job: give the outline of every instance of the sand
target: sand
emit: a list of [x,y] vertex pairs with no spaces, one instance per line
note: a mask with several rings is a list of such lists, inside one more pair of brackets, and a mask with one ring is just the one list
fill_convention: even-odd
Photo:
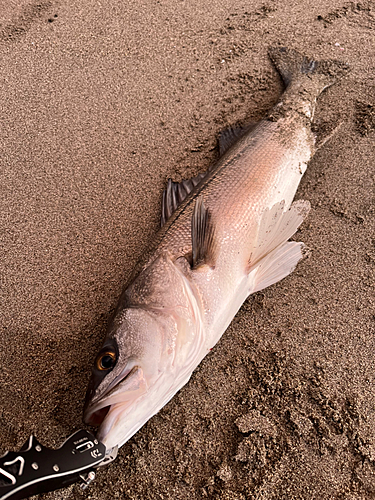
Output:
[[282,82],[267,57],[267,47],[280,43],[318,58],[337,58],[351,64],[351,73],[321,96],[313,125],[318,135],[326,135],[341,123],[339,131],[313,156],[296,197],[311,201],[313,211],[297,235],[312,251],[290,277],[248,299],[221,340],[194,373],[189,384],[121,449],[117,461],[99,473],[94,484],[83,492],[76,486],[38,497],[45,499],[192,499],[321,499],[359,500],[375,498],[375,310],[374,293],[375,263],[374,180],[375,110],[374,53],[375,3],[334,0],[281,1],[117,0],[2,0],[0,11],[0,201],[1,386],[0,395],[0,450],[17,449],[33,432],[44,445],[58,447],[67,435],[82,427],[82,408],[92,362],[105,334],[106,323],[133,268],[158,229],[161,198],[167,179],[181,180],[206,170],[217,158],[217,135],[230,124],[262,118],[282,93]]

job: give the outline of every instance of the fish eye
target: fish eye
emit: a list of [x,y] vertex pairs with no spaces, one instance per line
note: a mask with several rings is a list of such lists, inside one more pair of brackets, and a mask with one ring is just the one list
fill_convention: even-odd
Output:
[[101,371],[107,371],[111,369],[115,366],[117,359],[117,358],[116,354],[112,351],[107,350],[100,353],[99,354],[96,359],[95,364],[97,369]]

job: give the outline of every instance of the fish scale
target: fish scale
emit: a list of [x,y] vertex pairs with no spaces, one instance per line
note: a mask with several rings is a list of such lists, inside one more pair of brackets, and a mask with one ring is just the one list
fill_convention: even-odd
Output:
[[[196,197],[201,195],[217,223],[218,231],[225,243],[228,232],[232,234],[238,228],[237,243],[244,245],[248,243],[246,236],[242,229],[258,222],[253,220],[256,213],[260,216],[264,208],[284,199],[289,206],[311,155],[313,137],[311,131],[301,123],[299,128],[293,123],[290,140],[291,144],[298,142],[300,151],[297,156],[294,150],[287,149],[278,139],[280,123],[263,121],[253,130],[250,136],[244,138],[237,144],[222,158],[204,183],[194,191],[184,205],[176,213],[168,225],[164,228],[158,251],[168,250],[175,257],[182,255],[191,247],[191,218]],[[302,121],[297,113],[293,118],[295,122]],[[296,129],[295,138],[292,130]]]
[[294,50],[276,48],[270,50],[270,57],[281,75],[287,88],[280,100],[263,120],[239,133],[233,130],[231,134],[236,140],[229,149],[222,147],[223,155],[207,173],[180,184],[169,182],[163,196],[162,227],[156,236],[149,251],[136,269],[131,282],[122,294],[102,347],[96,358],[86,398],[84,417],[87,423],[99,426],[98,437],[109,450],[123,444],[177,392],[189,379],[193,371],[221,337],[242,304],[249,295],[275,283],[290,274],[305,254],[303,243],[290,241],[309,210],[309,202],[292,202],[301,179],[314,150],[314,141],[311,125],[317,98],[322,91],[347,71],[348,67],[339,61],[312,61]]

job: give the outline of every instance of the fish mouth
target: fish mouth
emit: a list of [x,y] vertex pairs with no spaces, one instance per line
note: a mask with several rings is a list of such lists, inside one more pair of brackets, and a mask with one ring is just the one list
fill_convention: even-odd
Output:
[[111,407],[111,405],[102,408],[92,413],[87,409],[84,415],[84,421],[85,423],[94,427],[98,427],[101,425],[109,411]]
[[96,427],[101,425],[110,411],[113,405],[126,407],[147,389],[147,385],[142,368],[139,366],[135,366],[130,370],[126,370],[115,379],[98,401],[91,402],[85,409],[83,419],[86,424]]

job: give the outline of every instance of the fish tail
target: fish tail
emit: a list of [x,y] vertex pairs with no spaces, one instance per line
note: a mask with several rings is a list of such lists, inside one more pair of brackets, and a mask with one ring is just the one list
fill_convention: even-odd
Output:
[[318,95],[326,88],[332,85],[337,80],[349,72],[349,64],[336,60],[325,60],[319,61],[309,58],[295,50],[284,47],[273,47],[269,49],[269,56],[282,78],[287,88],[294,82],[301,79],[302,75],[308,75],[315,84]]

